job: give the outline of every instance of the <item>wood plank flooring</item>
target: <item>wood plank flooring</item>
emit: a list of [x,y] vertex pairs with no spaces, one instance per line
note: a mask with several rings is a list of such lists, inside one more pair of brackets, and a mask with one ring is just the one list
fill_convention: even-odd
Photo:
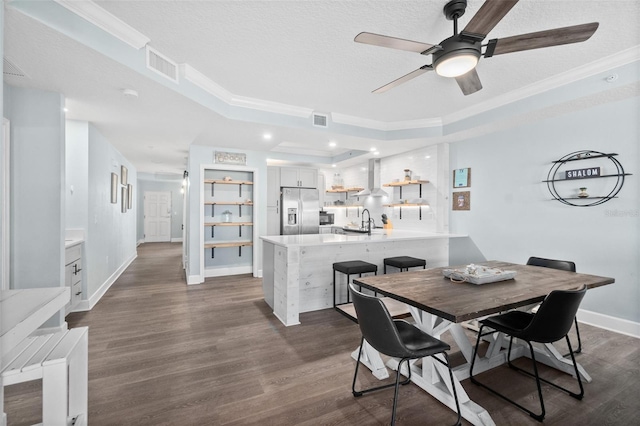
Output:
[[[332,309],[302,314],[301,325],[286,328],[276,319],[262,298],[261,280],[247,275],[207,279],[203,285],[186,286],[181,265],[181,244],[151,243],[138,247],[138,257],[90,312],[70,314],[67,318],[70,327],[89,326],[89,425],[382,425],[389,424],[393,391],[388,390],[354,398],[350,388],[355,362],[349,357],[361,338],[357,325]],[[585,386],[585,399],[578,401],[548,386],[543,387],[547,410],[546,425],[628,425],[640,420],[640,340],[585,325],[581,325],[583,352],[578,359],[595,380]],[[414,385],[410,384],[400,389],[397,425],[431,425],[452,424],[455,418],[453,413]],[[35,382],[6,387],[5,407],[10,425],[26,425],[41,422],[41,382]],[[470,396],[489,411],[497,425],[540,425],[535,420],[466,380],[463,384]],[[536,392],[534,380],[501,367],[481,377],[511,389],[510,395],[534,408]],[[572,379],[543,366],[542,373],[572,387]],[[376,381],[364,372],[359,381],[365,386]]]

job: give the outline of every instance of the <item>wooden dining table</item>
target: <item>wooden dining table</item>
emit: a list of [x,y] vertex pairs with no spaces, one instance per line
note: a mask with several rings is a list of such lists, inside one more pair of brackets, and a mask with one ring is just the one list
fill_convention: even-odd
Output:
[[[508,271],[515,271],[515,278],[479,285],[468,282],[455,282],[444,276],[443,269],[465,270],[466,266],[439,268],[359,278],[354,279],[354,284],[370,290],[377,294],[395,299],[408,305],[416,326],[437,338],[448,332],[466,361],[454,367],[454,384],[450,380],[447,368],[428,357],[410,364],[412,381],[451,409],[456,410],[451,386],[455,386],[460,403],[462,416],[474,425],[495,425],[489,413],[482,407],[470,399],[460,382],[469,377],[469,367],[472,360],[475,338],[469,328],[473,329],[473,322],[487,316],[514,309],[529,309],[542,301],[552,290],[572,290],[584,285],[589,289],[614,283],[613,278],[571,272],[535,266],[522,265],[499,261],[488,261],[477,265]],[[500,333],[487,336],[488,346],[485,354],[477,359],[474,368],[474,374],[489,370],[506,362],[508,339]],[[567,359],[551,344],[535,346],[536,360],[570,374],[574,374],[573,364]],[[377,351],[365,342],[361,360],[379,380],[388,377],[387,367],[397,370],[398,360],[392,358],[385,364]],[[514,342],[512,357],[530,356],[524,345]],[[577,365],[581,375],[588,383],[592,380],[582,366]],[[357,359],[358,348],[352,354],[353,359]]]

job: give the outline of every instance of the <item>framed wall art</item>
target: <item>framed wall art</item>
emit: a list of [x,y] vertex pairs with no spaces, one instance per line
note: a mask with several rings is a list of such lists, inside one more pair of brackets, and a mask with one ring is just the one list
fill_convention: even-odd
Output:
[[121,184],[126,186],[128,183],[128,171],[127,167],[123,166],[121,166]]
[[465,168],[461,169],[455,169],[453,172],[453,188],[471,187],[471,168]]
[[127,187],[125,187],[127,186],[121,187],[121,211],[122,213],[126,213],[128,200]]
[[119,176],[115,173],[111,173],[111,203],[116,204],[117,202],[117,198],[119,185],[118,184],[119,180]]
[[127,209],[132,209],[133,199],[133,188],[132,184],[128,184],[127,187]]
[[470,191],[462,191],[460,192],[453,192],[452,198],[453,200],[452,210],[457,211],[466,211],[470,210]]

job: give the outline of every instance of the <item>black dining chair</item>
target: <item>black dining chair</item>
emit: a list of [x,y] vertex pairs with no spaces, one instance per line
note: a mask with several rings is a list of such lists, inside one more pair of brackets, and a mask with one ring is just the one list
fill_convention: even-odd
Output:
[[[379,298],[359,292],[353,284],[348,284],[357,316],[358,323],[362,334],[361,342],[352,385],[352,392],[355,397],[359,397],[366,393],[394,386],[395,388],[391,421],[391,425],[395,424],[396,413],[399,385],[409,383],[411,379],[411,367],[408,361],[429,356],[448,368],[458,416],[455,425],[460,425],[461,419],[460,409],[452,373],[446,351],[450,350],[450,346],[424,332],[415,326],[403,320],[394,320],[390,315],[385,305]],[[365,340],[377,351],[388,356],[400,358],[397,369],[395,382],[359,391],[355,389],[362,350]],[[400,383],[400,373],[403,362],[407,365],[408,378]],[[435,355],[442,354],[444,361]]]
[[[527,265],[544,267],[561,270],[572,272],[576,272],[576,266],[574,262],[561,260],[551,259],[536,257],[528,257]],[[578,343],[578,346],[574,353],[581,353],[582,349],[581,339],[577,320],[577,316],[574,321]]]
[[[545,410],[540,382],[542,381],[566,392],[571,396],[579,400],[583,398],[584,390],[568,334],[578,308],[586,292],[586,285],[577,290],[555,290],[548,294],[536,313],[513,311],[490,317],[480,321],[481,325],[474,350],[472,363],[470,369],[470,378],[473,383],[488,390],[520,408],[539,421],[543,421],[545,414]],[[510,336],[507,360],[509,367],[536,378],[536,381],[541,410],[540,414],[537,414],[483,383],[479,382],[473,373],[476,358],[482,337],[497,331]],[[576,393],[540,377],[537,368],[532,342],[545,343],[552,343],[564,337],[566,341],[574,368],[580,391]],[[533,374],[514,365],[511,361],[511,351],[514,337],[524,341],[528,344],[533,365]],[[491,330],[483,332],[486,327]]]

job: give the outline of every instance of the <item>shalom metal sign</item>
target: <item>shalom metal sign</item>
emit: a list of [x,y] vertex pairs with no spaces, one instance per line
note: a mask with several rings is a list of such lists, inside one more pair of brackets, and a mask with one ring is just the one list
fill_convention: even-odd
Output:
[[600,176],[600,167],[588,167],[590,168],[585,168],[565,171],[565,179],[580,179],[598,177]]

